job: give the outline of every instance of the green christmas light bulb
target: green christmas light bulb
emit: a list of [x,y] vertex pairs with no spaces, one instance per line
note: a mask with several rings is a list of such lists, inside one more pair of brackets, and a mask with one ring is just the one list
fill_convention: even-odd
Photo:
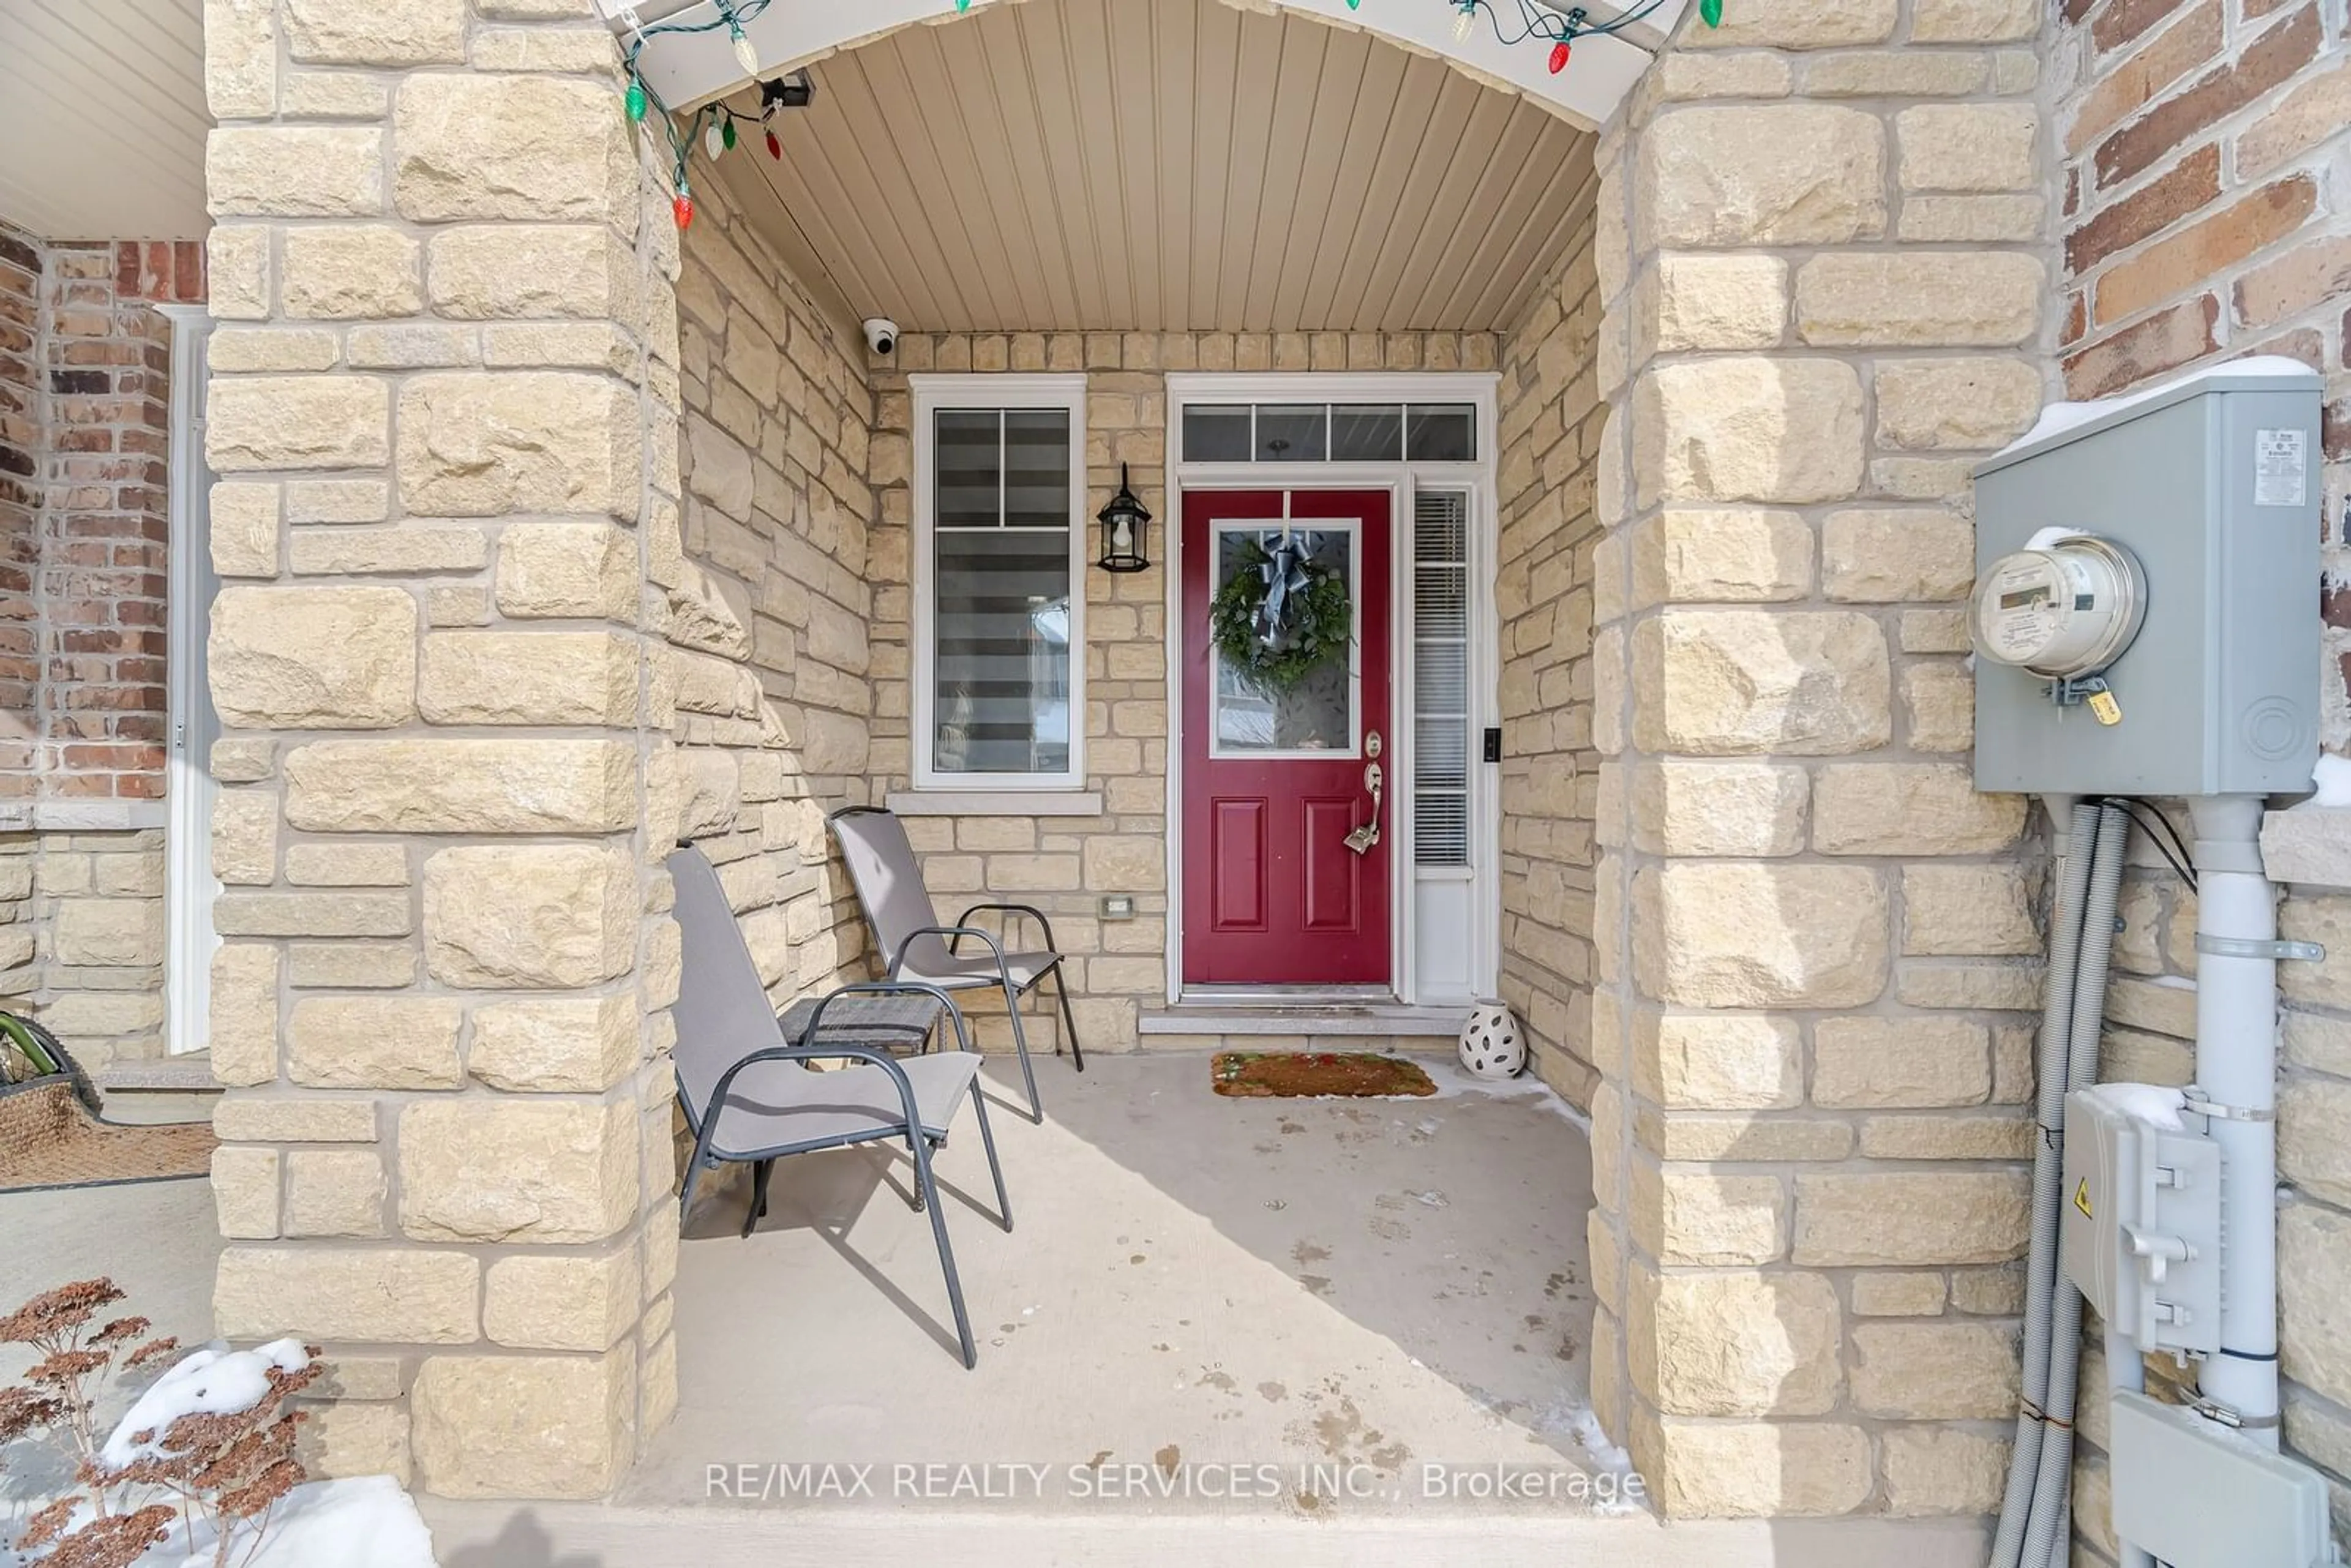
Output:
[[1723,10],[1723,0],[1700,0],[1700,14],[1703,20],[1710,28],[1720,26]]
[[722,126],[721,138],[725,150],[732,151],[737,144],[737,135],[733,119],[729,117],[724,120]]
[[629,119],[633,122],[642,122],[648,110],[648,97],[643,83],[632,76],[624,99]]

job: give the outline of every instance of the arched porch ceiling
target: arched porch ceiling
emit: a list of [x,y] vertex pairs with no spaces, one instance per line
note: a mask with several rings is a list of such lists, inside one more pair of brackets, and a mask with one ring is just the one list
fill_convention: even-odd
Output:
[[[984,5],[953,26],[903,26],[818,62],[816,104],[778,117],[783,158],[771,161],[754,136],[720,163],[719,177],[811,286],[854,317],[886,314],[913,330],[1495,330],[1514,319],[1566,242],[1562,221],[1590,171],[1591,135],[1523,95],[1486,85],[1432,55],[1400,48],[1365,28],[1331,28],[1295,7],[1236,8],[1219,0],[1031,0]],[[743,84],[726,101],[756,114],[757,91]],[[676,47],[674,36],[645,51],[647,66]]]
[[[1588,131],[1604,123],[1645,72],[1660,40],[1670,36],[1690,0],[1664,0],[1621,35],[1590,37],[1576,44],[1573,68],[1556,76],[1548,70],[1547,50],[1533,45],[1503,46],[1482,19],[1462,41],[1454,39],[1454,9],[1436,0],[1219,0],[1236,8],[1273,16],[1306,16],[1345,29],[1367,32],[1408,50],[1435,57],[1479,80],[1518,93]],[[785,0],[747,25],[746,33],[768,68],[792,68],[920,24],[950,24],[1027,3],[1023,0],[970,0],[967,11],[958,12],[956,0],[857,0],[852,4],[814,5]],[[745,79],[725,32],[667,37],[645,59],[645,77],[673,106],[687,107],[726,95]],[[715,17],[711,0],[640,0],[635,12],[644,22]],[[1592,24],[1604,25],[1627,11],[1640,12],[1648,0],[1581,0]],[[1576,1],[1543,2],[1563,16]],[[608,12],[620,11],[626,0],[599,0]],[[1506,17],[1515,9],[1511,0],[1501,0]]]

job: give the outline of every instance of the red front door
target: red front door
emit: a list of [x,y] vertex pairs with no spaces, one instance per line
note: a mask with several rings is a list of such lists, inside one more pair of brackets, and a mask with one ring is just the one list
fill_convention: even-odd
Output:
[[[1385,490],[1192,491],[1183,497],[1184,819],[1184,979],[1192,984],[1384,985],[1392,982],[1390,860],[1395,791],[1390,694],[1391,498]],[[1211,611],[1219,590],[1238,576],[1259,592],[1265,559],[1287,542],[1302,549],[1305,577],[1345,582],[1353,640],[1344,651],[1287,683],[1257,677],[1217,651]]]

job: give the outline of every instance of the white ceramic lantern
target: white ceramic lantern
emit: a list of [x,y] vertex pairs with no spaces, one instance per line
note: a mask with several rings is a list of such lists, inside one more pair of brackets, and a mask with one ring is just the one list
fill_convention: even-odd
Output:
[[1459,1036],[1458,1052],[1463,1066],[1480,1079],[1508,1080],[1521,1071],[1527,1062],[1527,1048],[1519,1023],[1508,1009],[1498,1002],[1479,1005],[1465,1022]]

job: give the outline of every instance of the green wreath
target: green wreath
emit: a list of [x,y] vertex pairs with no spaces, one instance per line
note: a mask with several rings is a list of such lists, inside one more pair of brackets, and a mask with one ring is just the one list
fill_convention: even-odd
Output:
[[1212,601],[1210,616],[1213,642],[1227,664],[1267,695],[1283,694],[1333,660],[1343,656],[1353,635],[1353,609],[1347,585],[1343,573],[1326,567],[1309,566],[1310,584],[1295,600],[1290,623],[1271,646],[1258,633],[1257,616],[1266,596],[1264,571],[1272,559],[1262,544],[1252,539],[1243,542],[1235,569]]

